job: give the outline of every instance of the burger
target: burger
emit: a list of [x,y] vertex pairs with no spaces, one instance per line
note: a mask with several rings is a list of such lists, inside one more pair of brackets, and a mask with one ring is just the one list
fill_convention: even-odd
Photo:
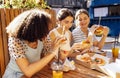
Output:
[[82,44],[82,48],[85,49],[90,47],[91,45],[90,41],[86,40],[84,40],[80,43]]
[[104,33],[103,32],[104,27],[100,26],[95,30],[95,35],[100,36]]

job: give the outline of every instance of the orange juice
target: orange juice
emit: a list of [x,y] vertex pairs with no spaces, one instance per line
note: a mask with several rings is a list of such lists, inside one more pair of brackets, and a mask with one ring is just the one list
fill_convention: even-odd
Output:
[[63,72],[61,71],[54,71],[53,69],[53,78],[62,78],[63,76]]
[[119,52],[119,48],[112,48],[112,52],[113,58],[118,58]]
[[116,78],[120,78],[120,72],[116,72]]

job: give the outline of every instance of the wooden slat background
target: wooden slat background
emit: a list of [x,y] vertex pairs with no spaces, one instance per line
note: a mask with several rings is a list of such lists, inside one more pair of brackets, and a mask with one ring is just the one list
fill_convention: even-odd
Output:
[[[8,39],[5,28],[6,28],[7,25],[18,15],[22,12],[26,10],[24,9],[5,9],[1,8],[0,11],[0,78],[2,74],[3,75],[4,72],[7,64],[8,64],[9,58],[8,50],[7,41]],[[54,10],[45,9],[45,11],[49,13],[50,15],[51,13],[52,19],[52,27],[53,29],[56,24],[55,20],[56,22],[56,14]]]

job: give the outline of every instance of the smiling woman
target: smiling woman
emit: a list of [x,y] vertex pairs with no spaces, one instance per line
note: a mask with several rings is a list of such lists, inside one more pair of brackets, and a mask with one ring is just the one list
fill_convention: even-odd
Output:
[[110,29],[106,26],[104,26],[103,31],[102,37],[100,41],[98,41],[95,37],[95,31],[98,27],[98,25],[92,25],[90,29],[89,27],[90,19],[89,12],[88,14],[87,10],[83,9],[80,9],[76,12],[75,17],[76,25],[77,25],[75,29],[72,31],[73,41],[75,43],[82,42],[84,40],[89,40],[93,45],[94,46],[100,47],[98,48],[100,49],[104,46],[104,42],[107,37],[109,30]]
[[66,42],[63,46],[62,44],[60,48],[61,49],[61,53],[60,51],[61,55],[61,59],[65,59],[68,54],[69,54],[71,50],[70,45],[71,40],[72,36],[71,38],[71,33],[69,29],[72,25],[74,18],[73,14],[72,13],[69,9],[65,8],[61,9],[58,11],[56,18],[57,20],[57,27],[50,31],[49,36],[52,42],[53,40],[54,42],[55,38],[57,38],[59,36],[65,36],[66,38]]

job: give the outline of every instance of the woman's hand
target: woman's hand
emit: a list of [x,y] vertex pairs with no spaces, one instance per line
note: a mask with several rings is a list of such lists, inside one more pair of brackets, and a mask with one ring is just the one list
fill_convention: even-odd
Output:
[[107,36],[109,32],[109,28],[106,26],[104,26],[103,32],[103,36]]
[[96,25],[92,25],[92,27],[90,29],[91,33],[94,34],[95,30],[100,26]]
[[89,49],[91,45],[89,44],[76,43],[74,43],[72,47],[72,50],[76,51],[80,51],[79,52],[84,50],[85,49]]
[[65,44],[66,40],[66,37],[64,36],[59,36],[57,37],[56,38],[54,42],[53,40],[52,49],[52,53],[56,55],[58,54],[58,51],[61,45],[64,44]]
[[74,43],[71,48],[73,51],[81,50],[82,47],[80,42],[78,43]]

